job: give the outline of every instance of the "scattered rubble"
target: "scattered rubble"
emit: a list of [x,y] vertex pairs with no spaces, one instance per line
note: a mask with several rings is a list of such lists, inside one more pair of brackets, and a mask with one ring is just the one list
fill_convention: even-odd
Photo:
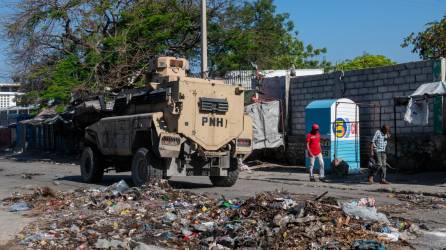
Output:
[[21,176],[21,178],[26,179],[31,179],[35,176],[41,176],[45,174],[41,173],[21,173],[19,174],[6,174],[5,176],[11,177],[12,176]]
[[437,209],[446,208],[446,198],[444,198],[433,196],[428,196],[420,194],[396,194],[395,196],[398,200],[408,202],[409,204],[410,205],[425,208],[430,208]]
[[367,199],[340,204],[334,204],[334,198],[330,197],[322,199],[326,192],[313,200],[299,200],[297,195],[284,192],[265,192],[245,200],[221,198],[217,199],[184,191],[173,190],[165,181],[148,185],[141,188],[129,187],[124,180],[107,187],[99,189],[79,189],[68,192],[54,192],[47,188],[36,189],[33,194],[24,194],[16,193],[2,201],[6,207],[21,202],[32,205],[32,212],[39,213],[39,220],[25,227],[16,239],[19,244],[29,248],[108,249],[148,249],[152,246],[169,248],[210,249],[254,248],[277,249],[340,249],[344,248],[365,249],[369,246],[378,246],[374,249],[392,248],[397,249],[409,243],[399,237],[401,233],[409,234],[410,223],[402,220],[396,221],[390,220],[384,215],[377,220],[371,219],[364,220],[362,215],[346,210],[345,205],[365,208],[377,214],[373,199]]

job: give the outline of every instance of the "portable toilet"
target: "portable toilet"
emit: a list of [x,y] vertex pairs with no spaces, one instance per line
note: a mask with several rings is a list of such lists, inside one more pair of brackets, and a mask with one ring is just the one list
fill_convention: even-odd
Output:
[[[305,110],[305,115],[306,133],[310,132],[313,123],[317,123],[320,127],[321,141],[321,147],[324,160],[324,166],[327,173],[331,173],[332,169],[331,163],[337,158],[344,161],[349,165],[348,174],[354,174],[359,173],[360,167],[359,113],[359,108],[356,103],[349,99],[344,98],[342,99],[319,100],[309,103]],[[306,155],[306,166],[309,170],[309,160],[307,152]],[[316,159],[314,169],[319,170],[319,164]]]

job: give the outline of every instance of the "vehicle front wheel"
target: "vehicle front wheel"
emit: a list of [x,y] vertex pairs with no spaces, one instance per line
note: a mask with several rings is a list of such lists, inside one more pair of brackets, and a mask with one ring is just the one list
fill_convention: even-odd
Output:
[[136,186],[140,186],[150,181],[161,179],[163,178],[163,171],[157,167],[159,166],[154,166],[155,160],[150,158],[156,157],[151,155],[148,149],[144,148],[139,148],[136,152],[133,157],[132,161],[131,172],[133,182]]
[[210,176],[210,180],[214,186],[219,187],[230,187],[234,185],[237,182],[239,173],[240,171],[238,167],[237,159],[235,158],[231,158],[230,162],[231,166],[228,170],[228,172],[227,176]]
[[80,169],[81,167],[81,176],[84,182],[91,183],[96,183],[101,181],[103,177],[104,171],[104,170],[103,164],[100,158],[100,154],[90,147],[85,147],[82,153],[81,158]]

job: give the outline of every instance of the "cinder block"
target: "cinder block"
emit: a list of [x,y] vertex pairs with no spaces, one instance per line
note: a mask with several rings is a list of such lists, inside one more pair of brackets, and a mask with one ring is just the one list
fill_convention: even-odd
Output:
[[409,85],[411,91],[412,90],[416,90],[420,85],[421,87],[421,83],[412,83]]
[[381,100],[383,98],[383,94],[381,93],[376,93],[378,94],[374,94],[372,100]]
[[333,87],[331,86],[324,86],[323,91],[324,89],[324,92],[328,91],[332,91],[333,89]]
[[368,75],[367,79],[370,81],[377,80],[378,79],[378,75],[376,74],[372,74]]
[[385,93],[389,91],[388,87],[386,86],[381,86],[383,87],[378,87],[378,92],[383,93]]
[[384,93],[382,98],[385,99],[393,99],[394,95],[394,93]]
[[388,91],[394,92],[398,90],[398,85],[391,85],[387,87],[388,89]]
[[402,76],[408,76],[410,74],[410,70],[403,70],[399,72],[399,75]]
[[383,80],[384,84],[384,85],[388,86],[389,85],[393,85],[394,83],[394,78],[388,78]]
[[329,79],[328,79],[325,81],[326,85],[332,85],[336,82],[335,79],[331,78]]
[[382,72],[384,73],[377,74],[377,80],[382,80],[387,78],[387,76],[386,72]]
[[358,93],[358,89],[356,88],[350,88],[346,90],[346,93],[350,95],[357,95]]
[[423,126],[414,126],[412,127],[411,128],[413,133],[417,133],[418,134],[423,133]]
[[359,75],[358,77],[358,81],[367,81],[368,80],[368,76],[364,74],[363,75]]
[[409,75],[411,76],[406,76],[405,78],[405,82],[408,83],[412,83],[416,81],[415,76],[413,76]]
[[402,128],[406,126],[407,123],[403,120],[397,120],[397,126],[398,128]]
[[433,74],[433,68],[431,67],[424,67],[422,72],[424,73],[422,74]]
[[402,84],[406,83],[405,78],[406,77],[399,77],[395,79],[394,80],[394,84]]
[[399,129],[400,135],[410,135],[412,133],[412,129],[409,127],[403,127]]
[[406,68],[408,69],[412,69],[416,67],[416,63],[406,63]]
[[362,81],[354,83],[357,88],[364,88],[373,87],[373,81]]
[[359,76],[355,75],[354,76],[348,77],[345,78],[346,81],[351,82],[355,82],[359,81]]
[[413,75],[417,75],[422,74],[422,68],[414,68],[410,70],[410,74]]
[[393,72],[389,72],[386,74],[387,78],[395,78],[399,76],[399,73],[396,71],[391,71]]
[[384,114],[382,114],[381,117],[382,121],[387,122],[385,121],[389,121],[394,118],[392,117],[394,116],[389,115],[391,114],[386,113]]
[[423,133],[430,134],[431,134],[435,131],[434,130],[432,126],[427,126],[423,127]]
[[419,82],[426,82],[427,80],[427,76],[424,74],[420,74],[422,75],[417,75],[416,77],[416,81]]
[[373,86],[378,87],[379,86],[383,86],[384,84],[384,80],[380,79],[373,81]]
[[368,102],[372,100],[373,100],[373,95],[367,94],[369,95],[364,95],[359,97],[362,102]]
[[360,95],[367,94],[369,93],[369,89],[367,88],[360,88],[358,91],[359,96]]

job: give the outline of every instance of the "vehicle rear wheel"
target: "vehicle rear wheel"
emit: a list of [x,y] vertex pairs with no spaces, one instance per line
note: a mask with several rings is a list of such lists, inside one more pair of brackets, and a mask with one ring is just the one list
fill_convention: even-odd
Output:
[[92,148],[90,147],[85,147],[82,153],[81,158],[81,162],[80,166],[81,170],[81,176],[84,182],[91,183],[96,183],[101,181],[102,179],[104,174],[104,170],[103,163],[100,157],[100,154]]
[[163,170],[156,167],[159,167],[154,165],[155,161],[147,148],[141,148],[136,151],[133,157],[132,161],[131,172],[133,182],[136,186],[140,186],[150,181],[157,180],[163,178]]
[[230,187],[234,185],[237,182],[239,173],[240,171],[238,167],[237,159],[235,158],[231,158],[230,163],[230,169],[229,167],[227,176],[210,176],[210,180],[214,186],[221,187]]

